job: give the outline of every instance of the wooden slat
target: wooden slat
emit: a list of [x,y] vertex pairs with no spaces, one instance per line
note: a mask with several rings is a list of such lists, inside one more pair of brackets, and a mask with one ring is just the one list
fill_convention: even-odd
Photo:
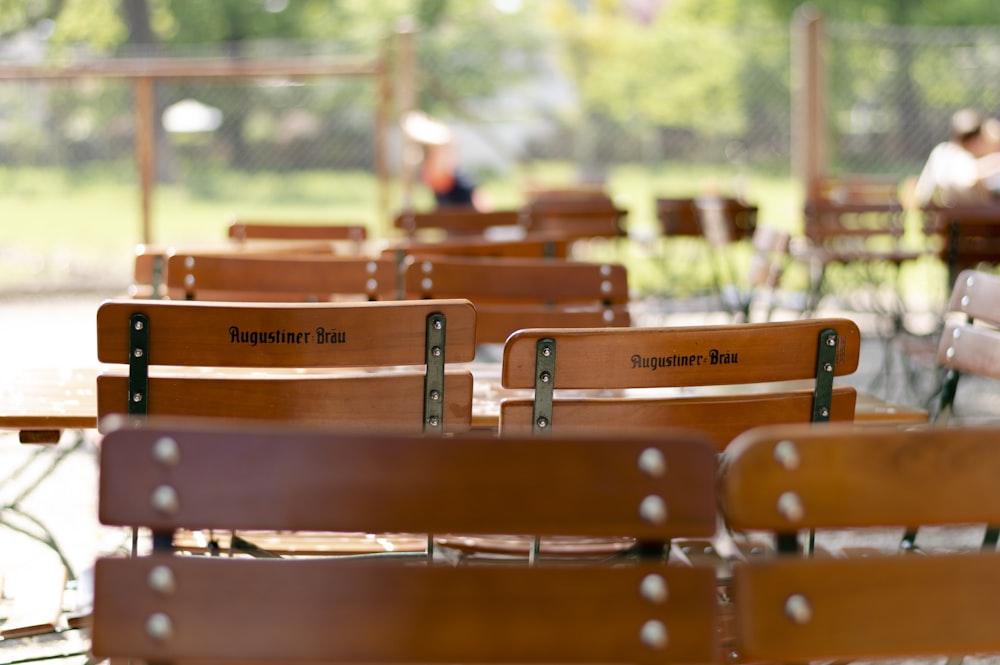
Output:
[[[815,378],[819,335],[822,330],[833,329],[839,332],[834,370],[836,376],[848,375],[857,370],[861,338],[857,324],[847,319],[811,319],[813,320],[732,326],[700,326],[660,328],[589,329],[559,331],[555,365],[555,388],[603,389],[678,386],[722,385]],[[529,329],[516,332],[505,345],[501,385],[507,388],[534,388],[536,343],[548,334],[546,330]]]
[[362,224],[313,222],[314,223],[295,223],[265,220],[239,220],[231,222],[227,228],[228,238],[241,241],[258,239],[281,240],[317,240],[362,242],[368,238],[367,227]]
[[[809,528],[892,527],[954,523],[1000,523],[1000,486],[995,482],[1000,472],[1000,450],[996,445],[1000,431],[994,428],[937,428],[910,430],[832,425],[823,428],[797,427],[767,428],[746,433],[730,445],[723,459],[722,489],[726,520],[736,529],[799,530]],[[778,510],[780,496],[795,493],[803,510],[788,513]]]
[[[626,429],[630,432],[654,432],[669,427],[693,428],[710,436],[719,452],[723,451],[737,435],[751,428],[774,424],[808,422],[812,417],[813,392],[801,391],[722,396],[659,398],[634,398],[618,399],[593,397],[589,399],[554,398],[551,425],[554,432],[571,435],[608,429],[620,431]],[[533,422],[533,399],[506,399],[501,404],[501,436],[531,435]],[[854,420],[856,393],[853,388],[843,387],[834,390],[830,416],[832,421],[850,421]]]
[[[413,371],[408,373],[345,373],[326,375],[271,375],[260,373],[249,378],[217,372],[202,375],[150,377],[146,413],[153,415],[287,421],[308,424],[420,433],[424,426],[424,372]],[[448,370],[445,378],[443,426],[445,432],[464,432],[470,430],[473,380],[469,371]],[[110,415],[128,413],[128,376],[105,374],[97,378],[97,410],[99,422]]]
[[[251,429],[229,429],[217,426],[198,431],[170,428],[120,429],[109,432],[102,442],[99,516],[103,524],[160,528],[328,530],[336,531],[462,533],[468,534],[523,533],[594,536],[630,536],[663,541],[677,535],[708,536],[714,533],[716,516],[714,494],[715,450],[701,434],[680,432],[623,440],[602,440],[584,435],[559,439],[494,441],[490,439],[375,437],[271,425]],[[139,497],[149,497],[162,485],[170,485],[177,498],[177,511],[165,513]],[[662,523],[643,519],[638,506],[650,495],[659,496],[669,508]],[[175,465],[154,463],[156,444],[167,435],[176,443]],[[639,458],[650,449],[658,451],[665,473],[652,473],[642,470]]]
[[67,580],[66,569],[60,564],[49,565],[44,561],[35,561],[30,568],[16,571],[17,577],[9,580],[6,591],[14,596],[14,600],[4,620],[0,625],[0,636],[6,639],[54,632],[58,627],[63,608],[63,596]]
[[1000,379],[1000,332],[996,329],[953,323],[947,323],[941,334],[941,338],[936,357],[938,366],[950,368],[980,376]]
[[[717,652],[714,633],[714,573],[711,569],[655,566],[615,567],[392,566],[325,559],[275,562],[256,560],[154,557],[143,559],[108,559],[97,562],[93,651],[100,657],[131,656],[149,661],[242,659],[289,662],[457,663],[503,663],[714,662]],[[166,597],[149,589],[146,581],[155,565],[167,566],[173,574],[177,591]],[[651,603],[638,593],[643,578],[651,574],[662,576],[670,593],[662,604]],[[653,619],[662,623],[669,637],[662,649],[648,647],[639,640],[642,626]],[[146,621],[159,613],[170,618],[170,636],[159,640],[147,637]]]
[[[996,553],[978,554],[925,556],[889,556],[841,559],[784,559],[739,566],[734,570],[733,592],[737,600],[737,641],[742,658],[752,661],[801,662],[813,660],[903,658],[1000,652],[1000,607],[996,602],[996,591],[1000,586],[1000,557]],[[791,597],[802,597],[809,610],[808,620],[796,623],[785,609]]]
[[[447,317],[447,362],[465,362],[473,360],[475,349],[475,310],[471,303],[462,300],[358,303],[272,304],[250,303],[240,304],[199,302],[114,300],[102,303],[97,312],[98,361],[105,363],[127,363],[129,358],[129,319],[133,313],[142,313],[149,317],[152,343],[149,360],[152,365],[181,365],[215,367],[328,367],[365,366],[374,362],[387,365],[418,365],[426,362],[425,345],[427,315],[438,311]],[[341,342],[329,336],[333,331],[343,335]]]
[[177,253],[168,258],[166,277],[167,295],[175,299],[249,301],[325,301],[341,299],[368,300],[393,300],[398,294],[396,262],[390,259],[325,255],[308,255],[245,253],[213,254]]

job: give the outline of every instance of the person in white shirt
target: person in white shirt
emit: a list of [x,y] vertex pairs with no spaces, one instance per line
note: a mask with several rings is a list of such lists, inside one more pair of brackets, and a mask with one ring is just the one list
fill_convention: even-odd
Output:
[[931,152],[912,191],[911,203],[919,208],[932,204],[943,205],[983,204],[995,200],[1000,189],[1000,122],[992,118],[984,119],[979,112],[972,109],[961,109],[953,114],[951,121],[951,136],[949,141],[938,144]]

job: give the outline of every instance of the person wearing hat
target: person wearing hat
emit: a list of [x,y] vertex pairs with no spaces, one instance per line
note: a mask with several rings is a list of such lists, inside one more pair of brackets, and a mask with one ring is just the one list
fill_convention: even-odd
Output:
[[404,115],[401,123],[403,130],[409,138],[420,145],[423,150],[423,161],[421,167],[421,180],[432,190],[438,207],[479,207],[477,203],[478,197],[476,184],[458,167],[452,132],[447,126],[418,111],[410,111]]
[[932,203],[943,205],[972,204],[986,203],[995,200],[1000,187],[1000,121],[994,118],[984,118],[977,110],[965,108],[955,112],[952,116],[950,126],[950,139],[937,145],[931,152],[912,191],[912,204],[922,208]]

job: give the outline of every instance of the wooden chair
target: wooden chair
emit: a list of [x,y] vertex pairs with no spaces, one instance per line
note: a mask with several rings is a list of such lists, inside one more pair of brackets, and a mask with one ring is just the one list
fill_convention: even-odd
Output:
[[833,385],[834,377],[848,375],[857,370],[861,338],[858,326],[848,319],[817,319],[804,321],[664,328],[529,329],[516,331],[504,345],[500,384],[506,389],[535,391],[530,396],[505,398],[501,404],[499,432],[502,437],[583,432],[606,429],[650,432],[667,426],[692,428],[708,433],[721,452],[738,433],[763,424],[854,420],[856,393],[853,388]]
[[397,214],[393,221],[394,228],[403,231],[408,238],[445,237],[482,237],[492,229],[499,228],[524,233],[526,219],[520,210],[479,211],[475,209],[453,208],[444,208],[431,211],[421,212],[405,210]]
[[712,568],[668,566],[659,561],[578,562],[574,565],[457,565],[452,564],[408,565],[394,557],[285,559],[266,561],[236,557],[179,557],[170,555],[171,532],[179,527],[337,530],[407,530],[476,533],[533,531],[601,536],[630,534],[645,541],[663,541],[679,535],[713,533],[716,524],[714,451],[709,443],[693,433],[665,432],[650,439],[594,438],[506,441],[378,437],[284,427],[198,428],[149,422],[147,427],[118,429],[105,436],[101,453],[100,519],[106,524],[151,528],[155,547],[152,556],[100,559],[96,565],[92,652],[99,658],[128,658],[156,662],[201,661],[421,663],[717,663],[716,582]]
[[599,238],[622,238],[627,236],[625,222],[628,211],[620,207],[607,195],[598,197],[552,196],[540,196],[527,203],[524,210],[529,220],[527,224],[529,231],[565,238],[569,240],[581,240]]
[[923,249],[911,249],[904,245],[904,209],[899,197],[899,183],[894,180],[884,180],[870,177],[847,176],[823,182],[817,197],[807,202],[805,209],[805,233],[800,242],[792,242],[791,255],[806,264],[810,271],[809,301],[805,313],[814,312],[827,286],[827,273],[830,266],[836,265],[853,269],[845,274],[852,276],[854,288],[879,286],[884,282],[887,268],[889,278],[895,281],[894,302],[876,304],[877,312],[897,319],[901,314],[901,304],[898,292],[900,265],[925,256]]
[[866,537],[873,529],[890,531],[915,523],[946,526],[1000,523],[1000,497],[996,477],[1000,467],[999,429],[993,428],[938,428],[877,430],[835,425],[822,428],[788,427],[763,428],[743,434],[725,451],[719,479],[724,519],[731,529],[770,533],[786,544],[785,553],[755,556],[733,567],[732,591],[736,642],[730,659],[754,662],[798,662],[926,658],[1000,652],[1000,635],[995,628],[1000,618],[993,581],[1000,575],[1000,556],[996,552],[956,551],[953,543],[948,552],[923,551],[924,555],[868,551],[866,556],[802,556],[803,542],[794,535],[808,529],[865,529],[848,533]]
[[446,239],[439,241],[407,241],[396,243],[382,250],[381,255],[386,258],[394,257],[401,266],[406,257],[423,258],[441,256],[453,256],[499,258],[565,259],[569,257],[569,244],[566,239],[540,236],[536,234],[515,239],[491,239],[475,237]]
[[461,297],[473,301],[477,312],[477,344],[502,344],[513,331],[524,327],[627,326],[631,323],[628,308],[629,296],[626,269],[620,265],[561,260],[506,258],[428,257],[408,260],[403,273],[403,296],[408,299]]
[[1000,260],[1000,240],[996,231],[1000,226],[1000,205],[991,204],[979,206],[929,206],[923,209],[925,234],[938,240],[937,256],[947,267],[948,284],[953,286],[961,271],[978,268],[981,264],[996,265]]
[[314,255],[286,253],[189,253],[177,252],[167,258],[166,293],[171,299],[205,300],[302,302],[340,300],[392,300],[398,297],[397,267],[394,260],[387,258],[369,258],[360,256]]
[[471,415],[472,376],[468,371],[449,369],[448,363],[471,361],[474,356],[475,310],[469,301],[448,301],[274,304],[256,303],[114,300],[103,303],[97,311],[98,362],[110,364],[97,378],[97,407],[99,419],[112,414],[185,416],[224,419],[240,418],[422,433],[453,433],[469,430]]

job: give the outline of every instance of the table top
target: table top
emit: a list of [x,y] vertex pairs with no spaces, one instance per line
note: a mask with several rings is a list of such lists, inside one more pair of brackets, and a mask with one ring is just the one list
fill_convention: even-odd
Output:
[[[96,381],[100,366],[58,368],[50,367],[15,369],[0,385],[0,429],[17,430],[22,433],[22,440],[45,442],[56,432],[66,429],[92,429],[97,427]],[[530,398],[533,391],[506,389],[501,386],[499,363],[471,363],[466,366],[474,376],[473,412],[472,423],[474,429],[497,429],[501,400],[513,397]],[[858,393],[855,421],[862,424],[902,425],[928,422],[928,412],[922,409],[891,403],[870,394]],[[657,391],[657,396],[675,396],[719,394],[720,387],[714,386],[706,389],[674,388]],[[769,384],[769,389],[810,389],[812,383],[808,381],[783,382],[779,385]],[[753,386],[733,387],[732,392],[754,391]]]

